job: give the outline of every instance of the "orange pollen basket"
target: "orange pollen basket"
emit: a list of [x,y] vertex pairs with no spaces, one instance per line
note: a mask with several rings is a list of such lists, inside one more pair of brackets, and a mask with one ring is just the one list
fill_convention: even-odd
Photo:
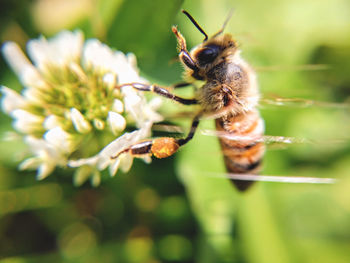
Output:
[[178,150],[179,146],[179,145],[175,139],[170,137],[164,137],[162,138],[158,138],[154,140],[152,146],[151,151],[154,156],[158,158],[164,158],[168,157],[172,155]]

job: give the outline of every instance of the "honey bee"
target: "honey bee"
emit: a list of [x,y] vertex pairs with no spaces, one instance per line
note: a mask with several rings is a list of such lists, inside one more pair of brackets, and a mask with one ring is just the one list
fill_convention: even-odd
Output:
[[[201,80],[206,83],[196,91],[194,98],[189,99],[180,97],[171,93],[168,89],[155,85],[136,83],[123,84],[122,86],[131,86],[140,91],[149,91],[185,105],[198,104],[200,109],[195,115],[188,135],[184,138],[177,139],[170,137],[162,137],[137,143],[117,154],[114,158],[126,152],[138,157],[146,155],[153,155],[158,158],[165,158],[170,156],[193,138],[201,118],[210,116],[215,119],[217,131],[243,138],[242,140],[233,140],[227,137],[219,138],[224,157],[225,164],[228,172],[236,174],[258,174],[260,170],[265,147],[261,139],[264,132],[264,122],[256,108],[259,100],[259,94],[255,71],[240,57],[240,51],[236,42],[230,34],[222,34],[230,16],[226,20],[223,27],[210,38],[188,12],[184,10],[182,12],[189,18],[194,25],[205,37],[202,43],[196,46],[189,52],[186,46],[186,41],[175,25],[171,28],[178,41],[179,58],[185,69],[185,79],[190,83],[196,80]],[[253,181],[231,179],[235,185],[240,191],[244,191],[251,185]]]

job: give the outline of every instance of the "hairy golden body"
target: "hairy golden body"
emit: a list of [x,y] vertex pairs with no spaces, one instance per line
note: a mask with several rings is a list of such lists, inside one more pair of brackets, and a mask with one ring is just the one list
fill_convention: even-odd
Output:
[[[264,131],[264,124],[256,107],[259,99],[259,95],[255,73],[247,63],[241,58],[236,44],[231,35],[226,34],[221,36],[215,36],[194,48],[191,52],[191,56],[195,58],[208,46],[212,46],[219,47],[220,52],[213,62],[207,64],[194,76],[194,71],[187,67],[185,76],[203,79],[206,83],[197,92],[196,96],[202,109],[204,115],[211,116],[215,118],[217,132],[222,135],[219,138],[223,153],[226,167],[228,172],[236,174],[256,174],[260,171],[261,163],[264,153],[265,148],[262,139]],[[248,181],[241,181],[233,180],[236,186],[241,190],[244,190],[252,183]]]

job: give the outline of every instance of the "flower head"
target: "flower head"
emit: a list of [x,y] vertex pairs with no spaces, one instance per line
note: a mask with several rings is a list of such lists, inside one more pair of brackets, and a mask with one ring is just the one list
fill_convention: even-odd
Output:
[[[119,167],[125,171],[131,167],[133,157],[128,154],[122,154],[116,159],[110,159],[113,155],[142,139],[150,136],[151,127],[154,122],[160,121],[162,117],[155,111],[159,103],[147,102],[143,94],[127,86],[117,89],[117,85],[133,82],[146,82],[139,76],[134,55],[112,50],[94,38],[84,42],[83,34],[79,31],[72,32],[64,31],[48,40],[43,37],[29,41],[27,47],[30,60],[26,57],[17,44],[10,42],[5,43],[2,48],[2,53],[10,66],[18,77],[24,88],[21,94],[3,86],[1,90],[3,94],[1,103],[3,111],[11,116],[14,120],[14,128],[22,135],[32,154],[28,159],[24,160],[20,166],[21,169],[38,169],[37,178],[42,179],[48,176],[56,166],[63,167],[69,166],[77,169],[74,180],[79,185],[90,177],[95,185],[99,183],[101,170],[109,168],[110,174],[114,175]],[[130,130],[132,126],[134,131]]]

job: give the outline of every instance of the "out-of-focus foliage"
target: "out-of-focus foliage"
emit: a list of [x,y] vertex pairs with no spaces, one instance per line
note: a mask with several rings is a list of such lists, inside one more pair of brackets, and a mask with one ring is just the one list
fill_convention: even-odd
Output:
[[[136,54],[143,75],[155,82],[165,84],[180,82],[181,66],[172,59],[176,57],[176,41],[170,30],[172,24],[178,24],[190,47],[202,41],[202,36],[180,11],[181,7],[189,11],[210,36],[220,28],[231,7],[235,10],[226,30],[232,33],[241,45],[242,55],[257,69],[263,97],[301,98],[312,102],[307,104],[260,105],[266,124],[267,135],[289,136],[304,139],[307,143],[268,147],[264,165],[264,174],[335,178],[339,182],[333,185],[287,184],[258,182],[246,193],[238,193],[226,179],[220,178],[225,174],[217,138],[199,134],[175,156],[164,160],[154,160],[150,166],[138,161],[127,175],[121,174],[114,178],[104,177],[100,187],[94,188],[87,184],[79,188],[73,188],[71,171],[58,169],[52,176],[41,182],[35,181],[35,172],[19,172],[16,167],[25,148],[21,142],[0,141],[0,262],[234,262],[350,262],[350,256],[350,126],[349,122],[350,66],[350,4],[348,0],[246,1],[171,0],[167,1],[125,0],[88,0],[70,1],[66,0],[4,1],[1,19],[0,41],[14,40],[24,46],[27,40],[40,34],[49,36],[63,29],[82,28],[88,37],[97,37],[117,49]],[[20,91],[20,84],[1,59],[0,68],[0,83]],[[10,118],[1,114],[1,137],[11,128]],[[203,120],[200,129],[213,129],[212,120]],[[319,70],[310,70],[309,64],[320,64]],[[186,130],[190,124],[190,119],[181,123]],[[184,106],[176,105],[179,111],[187,110]],[[178,93],[192,94],[190,89]],[[315,103],[317,100],[334,104]]]

